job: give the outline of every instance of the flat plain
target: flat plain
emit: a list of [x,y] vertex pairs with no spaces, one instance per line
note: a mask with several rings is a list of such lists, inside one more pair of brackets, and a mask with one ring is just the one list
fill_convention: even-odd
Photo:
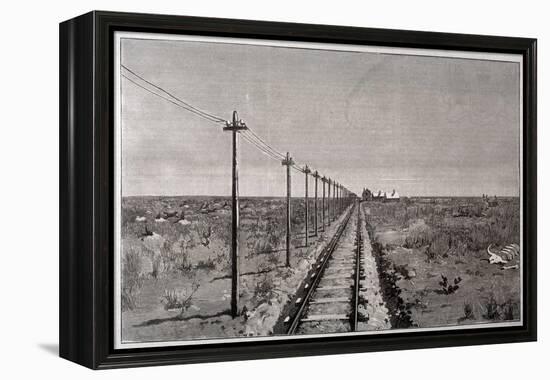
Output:
[[[310,210],[310,246],[304,246],[305,211],[303,198],[292,198],[292,247],[289,267],[285,267],[285,220],[286,206],[284,198],[253,197],[240,199],[240,294],[241,316],[232,319],[229,312],[230,286],[231,202],[229,197],[142,196],[122,198],[122,342],[144,342],[249,336],[267,336],[279,333],[280,320],[285,309],[341,220],[345,210],[323,229],[320,209],[317,235],[313,229],[313,214]],[[420,198],[403,198],[393,203],[373,201],[360,202],[380,279],[376,283],[387,307],[391,328],[432,327],[501,322],[520,320],[520,270],[489,263],[487,249],[490,244],[495,251],[511,243],[519,244],[519,198],[500,198],[495,203],[479,198]]]

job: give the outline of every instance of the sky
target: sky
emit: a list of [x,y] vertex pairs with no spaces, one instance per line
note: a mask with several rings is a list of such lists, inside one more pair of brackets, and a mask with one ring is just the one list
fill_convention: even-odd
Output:
[[[189,103],[225,119],[230,119],[234,109],[253,131],[281,153],[290,152],[297,162],[306,164],[358,193],[365,187],[390,191],[394,189],[404,196],[478,196],[482,194],[514,196],[519,194],[519,128],[519,63],[444,57],[434,57],[204,42],[123,39],[121,43],[121,63],[136,73]],[[231,195],[231,134],[222,130],[222,125],[210,122],[149,93],[123,78],[121,82],[122,174],[122,195]],[[286,170],[279,161],[271,160],[241,138],[239,146],[239,189],[242,196],[282,196],[286,194]],[[302,196],[304,192],[304,173],[292,172],[293,196]]]

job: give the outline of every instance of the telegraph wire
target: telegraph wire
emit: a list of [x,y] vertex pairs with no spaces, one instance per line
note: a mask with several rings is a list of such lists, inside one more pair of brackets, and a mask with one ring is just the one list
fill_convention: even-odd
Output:
[[246,134],[241,132],[241,134],[246,141],[253,145],[266,155],[275,160],[280,161],[280,158],[275,155],[260,145],[254,140],[249,137],[250,136]]
[[269,148],[275,154],[281,157],[281,159],[285,158],[285,155],[273,148],[268,144],[252,130],[250,128],[249,131],[254,137],[256,139],[262,144]]
[[250,135],[246,129],[245,131],[241,132],[241,135],[247,139],[250,143],[255,145],[258,149],[260,149],[274,159],[280,161],[284,159],[284,156],[283,156],[272,149],[269,149],[269,146],[266,146],[266,145],[259,142]]
[[[217,123],[227,122],[222,118],[202,110],[179,98],[161,87],[146,79],[129,68],[125,65],[121,65],[122,68],[146,84],[163,93],[164,94],[160,94],[134,79],[124,73],[120,74],[135,85],[143,89],[156,96],[205,119]],[[253,145],[268,157],[278,160],[283,159],[285,156],[267,143],[253,131],[249,128],[245,132],[251,133],[246,136],[243,135],[248,142]],[[166,94],[169,98],[163,95]]]
[[219,122],[225,122],[225,119],[202,110],[186,102],[167,91],[161,87],[149,81],[122,64],[121,63],[121,67],[129,72],[133,75],[162,92],[174,99],[182,103],[186,106],[196,111],[197,112],[202,114]]
[[179,107],[195,114],[207,120],[212,122],[219,123],[220,121],[207,117],[198,112],[194,110],[184,106],[171,99],[165,97],[151,90],[134,80],[123,74],[121,74],[122,76],[135,85],[154,95],[171,103]]
[[[225,119],[200,109],[174,95],[168,91],[148,80],[144,78],[127,67],[121,64],[122,68],[138,79],[132,78],[124,73],[121,73],[121,76],[140,88],[185,110],[214,123],[228,123]],[[240,133],[244,139],[250,144],[257,148],[263,154],[269,158],[279,161],[285,159],[285,155],[274,148],[249,128]],[[301,173],[305,173],[304,169],[295,163],[290,166],[295,171]],[[152,86],[156,90],[160,91],[161,94],[147,87],[147,85]],[[147,84],[138,83],[138,80]]]

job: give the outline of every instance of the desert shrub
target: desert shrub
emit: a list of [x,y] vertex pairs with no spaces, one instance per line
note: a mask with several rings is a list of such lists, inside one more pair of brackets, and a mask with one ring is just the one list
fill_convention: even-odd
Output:
[[157,279],[159,277],[161,266],[162,260],[162,256],[156,255],[154,255],[152,261],[152,270],[151,274],[153,278]]
[[432,261],[437,259],[439,257],[444,257],[448,256],[448,253],[450,248],[449,244],[450,240],[448,235],[444,233],[440,233],[442,234],[435,235],[430,243],[427,248],[425,252],[428,261]]
[[469,216],[472,217],[482,217],[483,215],[484,209],[484,205],[481,203],[476,203],[470,208],[469,212]]
[[413,203],[411,199],[409,197],[403,196],[402,195],[400,202],[404,207],[408,207],[409,206]]
[[409,226],[409,230],[407,235],[405,239],[404,248],[419,248],[430,244],[433,240],[434,236],[434,232],[432,228],[422,222],[416,222]]
[[133,245],[128,246],[124,245],[123,247],[122,270],[122,287],[121,296],[122,310],[134,310],[137,304],[137,297],[142,287],[144,279],[141,272],[142,268],[142,264],[141,253],[137,247]]
[[135,202],[132,202],[126,198],[123,198],[122,202],[121,215],[122,236],[127,237],[135,237],[139,235],[143,228],[143,223],[137,223],[136,220],[138,216],[142,217],[146,215],[146,210],[143,206],[135,204]]
[[438,256],[441,256],[446,257],[450,248],[451,242],[451,238],[449,237],[451,236],[446,233],[442,233],[435,235],[434,238],[429,247],[430,250],[437,253]]
[[417,218],[418,218],[418,207],[414,206],[407,206],[406,209],[406,218],[409,220],[413,220]]
[[513,301],[512,299],[508,299],[503,302],[499,302],[496,297],[494,293],[491,293],[484,303],[485,314],[484,312],[483,316],[485,319],[494,321],[507,320],[513,320],[517,318],[515,314],[520,312],[519,311],[518,303]]
[[[205,247],[209,247],[211,240],[213,232],[213,228],[210,223],[205,221],[201,221],[193,224],[192,230],[197,238],[197,243],[202,245]],[[192,238],[193,234],[188,235]],[[188,247],[191,248],[193,247]]]
[[262,260],[258,267],[259,271],[270,271],[276,269],[280,264],[280,255],[278,252],[272,251],[266,254],[265,255],[265,259]]
[[[401,225],[409,228],[403,246],[407,248],[424,248],[429,260],[444,256],[464,256],[470,253],[476,254],[485,250],[491,244],[502,246],[519,241],[519,204],[516,199],[502,200],[497,207],[486,208],[485,204],[480,200],[472,199],[467,201],[463,200],[443,199],[415,199],[414,201],[402,202],[393,204],[371,203],[370,207],[369,223],[379,225]],[[452,216],[463,216],[467,218],[452,218]]]
[[267,263],[273,267],[277,267],[280,263],[279,255],[275,252],[270,252],[267,256]]
[[255,223],[250,225],[249,229],[247,229],[246,244],[248,249],[249,255],[254,255],[272,252],[280,248],[284,237],[284,229],[280,227],[283,225],[282,220],[269,220],[259,217]]
[[485,223],[483,224],[477,224],[471,231],[469,235],[470,239],[468,246],[472,251],[477,251],[486,249],[488,245],[492,243],[493,239],[493,235],[491,230],[491,226]]
[[514,201],[502,202],[496,207],[489,208],[486,213],[488,222],[486,223],[491,227],[490,229],[489,244],[493,243],[501,246],[512,243],[519,243],[520,231],[519,204],[517,200],[512,200]]
[[165,272],[179,271],[178,272],[188,273],[192,268],[190,260],[190,250],[196,246],[196,240],[193,233],[189,233],[180,235],[179,239],[174,242],[170,240],[165,240],[160,250],[163,268]]
[[396,283],[403,277],[401,273],[395,270],[391,262],[387,257],[385,250],[372,234],[372,227],[367,224],[367,229],[372,242],[372,246],[376,264],[379,273],[382,296],[390,312],[390,321],[393,328],[407,328],[415,325],[411,317],[413,304],[404,302],[401,296],[402,291]]
[[165,310],[176,309],[180,309],[180,317],[184,314],[192,304],[192,300],[194,295],[199,289],[200,285],[197,281],[193,281],[193,282],[189,288],[177,290],[174,289],[170,290],[165,289],[163,296],[161,297],[161,301],[164,305]]
[[513,320],[515,319],[514,312],[514,303],[510,300],[509,300],[502,306],[503,308],[503,319],[506,320]]
[[181,307],[181,303],[182,303],[180,294],[175,290],[169,290],[165,289],[163,296],[161,297],[161,301],[164,305],[165,310],[175,309]]
[[441,275],[441,280],[438,284],[442,287],[441,288],[438,292],[442,294],[449,295],[455,293],[459,288],[459,283],[463,280],[460,276],[455,278],[452,283],[449,283],[447,276]]
[[410,280],[412,275],[413,277],[415,273],[416,272],[411,270],[411,269],[407,264],[403,265],[398,265],[394,264],[393,267],[395,272],[402,276],[402,278],[409,280]]
[[216,239],[221,241],[222,245],[227,246],[231,244],[232,235],[231,234],[231,220],[229,215],[225,215],[220,217],[209,220],[209,223],[212,228],[212,236],[211,240]]
[[447,253],[450,256],[465,256],[469,252],[468,248],[467,237],[460,233],[449,234],[449,249]]
[[464,315],[462,318],[464,320],[470,320],[475,319],[474,309],[472,303],[470,302],[465,302],[463,307]]
[[483,277],[484,275],[480,270],[476,270],[474,271],[468,268],[469,269],[466,269],[465,273],[470,276],[474,276]]
[[162,265],[162,270],[166,272],[169,272],[175,269],[176,254],[172,249],[171,244],[167,242],[165,242],[162,246],[160,250],[160,258]]
[[189,257],[189,250],[193,248],[196,245],[192,235],[185,235],[179,242],[179,253],[180,254],[176,255],[174,265],[177,270],[185,273],[190,271],[192,267]]
[[434,205],[430,204],[424,204],[420,209],[421,217],[425,218],[427,217],[431,217],[435,215],[436,215],[434,211]]
[[485,314],[482,316],[486,319],[491,320],[499,320],[501,319],[501,315],[499,305],[496,299],[492,293],[489,298],[485,304]]
[[197,264],[196,265],[196,269],[210,271],[216,269],[216,263],[214,259],[208,258],[210,259],[203,260],[199,260]]
[[220,271],[225,272],[229,270],[230,264],[229,249],[227,248],[221,248],[216,254],[215,262],[216,266]]
[[383,224],[394,223],[404,227],[408,225],[412,219],[416,219],[418,216],[418,208],[409,211],[408,202],[400,202],[397,203],[372,204],[371,210],[373,211],[371,216],[370,221],[377,224]]
[[459,205],[451,207],[451,212],[452,216],[457,217],[466,217],[470,218],[479,217],[483,216],[484,207],[483,203],[475,202],[476,203],[471,203],[464,205]]
[[258,300],[269,300],[279,293],[278,292],[274,283],[272,276],[265,275],[262,280],[258,281],[255,286],[254,291],[254,297]]

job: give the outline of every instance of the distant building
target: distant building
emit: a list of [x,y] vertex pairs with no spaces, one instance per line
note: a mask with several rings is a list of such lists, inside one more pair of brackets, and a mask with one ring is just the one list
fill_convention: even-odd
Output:
[[400,199],[400,197],[399,195],[394,188],[390,194],[385,193],[385,201],[391,201],[393,202],[397,201],[397,203]]
[[400,201],[400,197],[394,188],[390,194],[382,190],[372,191],[367,188],[364,188],[362,194],[362,201],[375,201],[392,202]]
[[368,201],[372,200],[372,193],[368,188],[364,188],[362,192],[362,200],[364,201]]
[[380,190],[379,190],[374,193],[373,194],[372,198],[374,199],[372,200],[384,200],[386,196],[386,193],[384,191]]

